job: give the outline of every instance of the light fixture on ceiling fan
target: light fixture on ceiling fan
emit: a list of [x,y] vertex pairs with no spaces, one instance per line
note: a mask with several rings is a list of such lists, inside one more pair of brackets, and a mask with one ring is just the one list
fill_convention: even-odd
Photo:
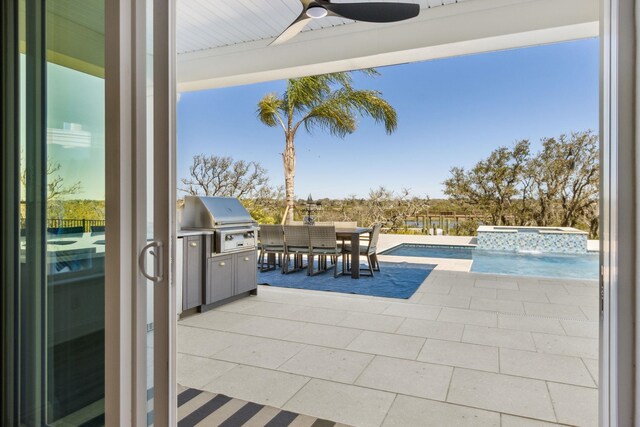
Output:
[[300,0],[303,6],[303,10],[300,14],[270,45],[276,45],[281,44],[289,40],[301,32],[310,21],[316,19],[321,19],[327,16],[333,16],[357,21],[377,23],[385,23],[396,22],[416,17],[420,11],[420,4],[408,3],[374,2],[348,3],[333,3],[329,0]]

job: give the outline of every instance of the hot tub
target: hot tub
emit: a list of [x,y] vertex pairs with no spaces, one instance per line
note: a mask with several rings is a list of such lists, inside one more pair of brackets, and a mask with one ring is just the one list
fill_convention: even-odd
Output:
[[587,253],[587,233],[571,227],[548,227],[496,226],[480,226],[477,231],[477,250],[509,251],[523,253],[529,252],[534,253],[551,253],[582,254]]

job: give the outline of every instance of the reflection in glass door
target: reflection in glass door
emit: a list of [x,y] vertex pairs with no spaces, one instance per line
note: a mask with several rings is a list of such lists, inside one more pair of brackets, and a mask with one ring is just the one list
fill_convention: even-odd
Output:
[[[3,182],[13,182],[14,199],[3,198],[3,212],[17,220],[2,231],[15,237],[2,240],[3,253],[17,253],[15,262],[7,265],[3,278],[3,353],[11,356],[3,361],[3,372],[12,373],[3,377],[3,425],[100,425],[104,423],[104,321],[105,192],[105,157],[104,0],[11,0],[3,2],[3,24],[13,15],[18,37],[12,40],[3,32],[3,54],[8,64],[12,60],[17,66],[17,75],[3,75],[3,88],[17,87],[14,133],[3,133],[3,146],[14,148],[15,167],[3,163]],[[11,106],[3,104],[3,117]]]

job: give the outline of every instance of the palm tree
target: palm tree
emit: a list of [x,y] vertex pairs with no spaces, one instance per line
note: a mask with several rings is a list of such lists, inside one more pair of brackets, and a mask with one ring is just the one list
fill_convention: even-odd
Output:
[[[292,79],[288,80],[285,92],[280,96],[274,93],[268,94],[259,101],[257,113],[260,120],[266,125],[272,127],[280,126],[284,130],[285,148],[282,154],[284,167],[287,210],[287,222],[292,222],[295,199],[294,192],[294,182],[296,166],[296,160],[294,140],[301,124],[308,133],[315,128],[326,131],[333,136],[343,138],[357,129],[357,117],[362,116],[369,116],[377,123],[383,123],[387,134],[391,134],[397,128],[397,114],[394,108],[382,98],[380,92],[373,90],[357,90],[352,87],[351,73],[342,72]],[[362,71],[369,76],[376,76],[380,74],[372,68]]]

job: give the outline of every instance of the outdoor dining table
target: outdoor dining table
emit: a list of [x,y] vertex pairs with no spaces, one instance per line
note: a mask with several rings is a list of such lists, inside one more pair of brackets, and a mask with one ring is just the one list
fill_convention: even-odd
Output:
[[336,228],[336,236],[337,240],[346,241],[350,241],[351,245],[351,263],[352,267],[351,272],[351,277],[354,279],[360,279],[360,273],[359,261],[360,251],[360,239],[363,234],[369,234],[372,232],[372,228],[361,227],[357,227],[353,228]]

